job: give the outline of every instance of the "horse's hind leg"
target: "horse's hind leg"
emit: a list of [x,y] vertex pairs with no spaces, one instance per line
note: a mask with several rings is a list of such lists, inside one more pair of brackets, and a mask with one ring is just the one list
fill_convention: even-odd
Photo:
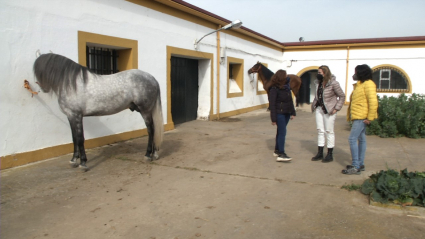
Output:
[[[81,171],[87,171],[88,167],[86,166],[87,158],[85,153],[84,140],[83,124],[83,120],[82,116],[71,116],[73,117],[68,117],[69,123],[70,121],[71,128],[73,131],[73,140],[75,137],[74,150],[76,150],[77,150],[80,159],[80,163],[79,167],[83,170]],[[77,153],[74,151],[74,157]]]
[[145,122],[147,128],[148,136],[148,144],[145,156],[145,160],[149,162],[153,161],[158,159],[158,155],[156,151],[154,149],[154,145],[153,141],[154,131],[152,115],[150,114],[140,112]]
[[145,120],[145,122],[147,127],[148,135],[148,144],[145,156],[145,160],[150,162],[151,161],[158,159],[154,157],[153,156],[153,140],[154,130],[153,126],[153,122],[151,119],[148,121]]

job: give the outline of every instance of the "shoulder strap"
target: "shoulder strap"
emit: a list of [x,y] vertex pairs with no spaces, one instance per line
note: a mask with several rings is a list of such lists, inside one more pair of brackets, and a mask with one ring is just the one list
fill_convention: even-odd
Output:
[[290,91],[291,90],[290,83],[290,78],[288,75],[286,79],[287,79],[287,87]]

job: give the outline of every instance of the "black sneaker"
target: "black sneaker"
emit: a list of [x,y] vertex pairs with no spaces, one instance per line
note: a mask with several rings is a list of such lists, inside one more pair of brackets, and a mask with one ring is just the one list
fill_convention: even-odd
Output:
[[276,149],[273,153],[274,158],[275,157],[278,157],[279,155],[278,149],[277,151]]
[[[365,166],[363,165],[361,165],[359,169],[361,171],[365,171]],[[352,165],[348,165],[347,164],[346,169],[350,169],[348,168],[352,167]]]
[[277,158],[277,161],[280,162],[291,161],[292,159],[292,158],[288,156],[284,153],[280,154],[279,155]]
[[351,167],[347,167],[347,169],[342,170],[343,175],[344,174],[350,175],[357,174],[355,175],[360,175],[361,173],[360,169],[356,169],[354,166],[348,165]]

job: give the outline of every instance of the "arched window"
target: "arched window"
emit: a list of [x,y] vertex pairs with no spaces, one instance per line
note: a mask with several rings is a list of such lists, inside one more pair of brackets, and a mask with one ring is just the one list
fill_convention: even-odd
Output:
[[410,81],[406,73],[398,67],[390,65],[383,65],[372,68],[373,73],[372,78],[377,88],[377,92],[402,92],[411,93],[411,88]]

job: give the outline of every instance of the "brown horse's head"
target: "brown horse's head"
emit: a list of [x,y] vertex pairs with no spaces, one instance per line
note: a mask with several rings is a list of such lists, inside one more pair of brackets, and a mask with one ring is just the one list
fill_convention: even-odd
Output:
[[248,74],[257,73],[261,70],[262,64],[258,61],[255,65],[248,70]]

